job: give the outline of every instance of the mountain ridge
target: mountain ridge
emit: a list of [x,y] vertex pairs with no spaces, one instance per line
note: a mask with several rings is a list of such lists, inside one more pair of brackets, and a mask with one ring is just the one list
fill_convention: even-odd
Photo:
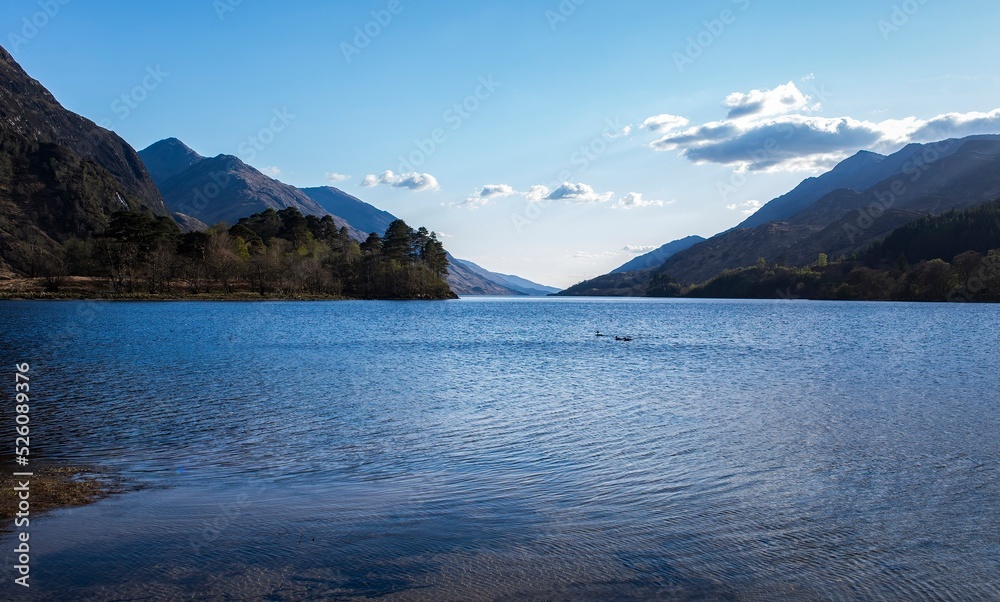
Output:
[[167,217],[169,212],[157,188],[134,149],[118,135],[67,109],[38,81],[30,77],[4,48],[0,47],[0,193],[0,272],[36,275],[42,270],[58,269],[56,256],[61,254],[61,244],[75,237],[85,239],[104,229],[115,211],[129,210]]

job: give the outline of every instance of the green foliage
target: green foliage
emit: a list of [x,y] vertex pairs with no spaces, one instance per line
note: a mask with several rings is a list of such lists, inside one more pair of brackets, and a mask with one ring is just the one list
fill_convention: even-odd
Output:
[[726,271],[704,284],[694,287],[687,292],[687,296],[701,298],[746,298],[757,299],[780,298],[808,298],[814,296],[819,292],[823,275],[809,269],[787,267],[771,265],[760,261],[755,266]]
[[[1000,301],[1000,200],[971,209],[918,219],[903,226],[858,256],[833,262],[822,252],[812,268],[795,268],[772,264],[761,258],[755,266],[725,271],[714,278],[681,294],[692,297],[737,298],[761,298],[930,301]],[[650,285],[649,295],[668,296],[676,294],[679,287],[671,286],[667,277],[667,287]]]
[[444,278],[448,268],[446,253],[436,236],[424,229],[415,231],[401,221],[395,222],[385,242],[373,233],[362,246],[350,238],[346,227],[338,228],[332,217],[304,216],[294,208],[279,211],[269,210],[241,220],[230,229],[221,224],[203,232],[182,233],[171,219],[121,211],[112,215],[107,228],[92,246],[78,240],[65,247],[77,256],[73,262],[51,268],[50,287],[61,286],[64,270],[79,275],[105,275],[116,293],[143,293],[158,294],[182,287],[192,294],[219,292],[229,294],[252,291],[262,295],[310,295],[400,299],[443,298],[453,296]]
[[864,264],[871,268],[887,267],[894,263],[898,265],[904,263],[913,264],[934,259],[941,259],[949,262],[958,255],[969,250],[984,253],[1000,246],[1000,200],[962,211],[953,211],[937,216],[928,216],[903,225],[883,240],[873,245],[863,256]]

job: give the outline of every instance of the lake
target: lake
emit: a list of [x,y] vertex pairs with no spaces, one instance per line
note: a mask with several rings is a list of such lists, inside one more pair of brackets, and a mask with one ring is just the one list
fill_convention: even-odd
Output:
[[[569,299],[465,299],[450,302],[190,303],[0,302],[0,359],[13,379],[13,363],[32,363],[32,458],[107,467],[142,487],[86,507],[61,510],[32,521],[32,588],[15,592],[9,565],[1,594],[40,600],[200,599],[323,600],[977,600],[1000,599],[1000,305]],[[0,535],[5,550],[16,545],[9,531]],[[13,422],[10,404],[4,404],[3,425]]]

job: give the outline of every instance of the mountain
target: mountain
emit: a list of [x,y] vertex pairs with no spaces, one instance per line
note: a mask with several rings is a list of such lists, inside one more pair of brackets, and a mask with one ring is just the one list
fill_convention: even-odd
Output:
[[396,217],[334,187],[317,187],[300,189],[320,206],[332,214],[340,216],[352,225],[362,231],[369,233],[374,232],[380,235],[384,234],[390,223],[396,220]]
[[174,220],[178,225],[183,233],[203,231],[209,229],[208,225],[192,217],[185,214],[174,212],[172,216]]
[[501,274],[490,271],[470,261],[466,260],[454,259],[455,262],[459,263],[471,272],[476,274],[487,281],[511,290],[520,295],[537,296],[544,296],[556,293],[560,291],[560,289],[539,284],[517,276]]
[[653,281],[672,290],[674,280],[688,284],[704,283],[724,271],[755,265],[760,258],[774,265],[809,266],[823,253],[831,259],[858,253],[904,224],[924,216],[977,206],[1000,196],[1000,135],[980,135],[925,144],[910,144],[888,157],[863,151],[846,160],[826,174],[806,180],[790,192],[771,201],[755,215],[738,226],[676,253],[657,267],[630,271],[617,271],[577,284],[560,294],[567,295],[646,295]]
[[447,257],[449,262],[449,270],[447,281],[452,290],[459,296],[520,296],[524,294],[506,286],[497,283],[484,277],[461,260],[457,259],[449,253]]
[[[205,229],[199,225],[223,222],[233,226],[240,219],[270,208],[277,210],[295,206],[303,215],[332,215],[339,226],[347,225],[351,238],[363,242],[371,232],[383,234],[396,217],[336,188],[326,187],[299,189],[269,177],[232,155],[221,155],[211,158],[203,157],[175,138],[167,138],[151,145],[138,153],[143,161],[148,161],[148,169],[154,176],[168,207],[183,230]],[[450,264],[448,281],[455,293],[462,295],[503,295],[540,294],[548,288],[513,276],[494,274],[477,266],[471,267],[449,255]]]
[[807,267],[788,267],[762,262],[753,266],[727,270],[703,284],[686,289],[679,286],[660,286],[658,281],[650,284],[648,295],[706,298],[817,299],[859,300],[999,302],[1000,296],[1000,199],[963,210],[954,210],[938,215],[930,215],[908,222],[861,253],[837,262],[821,261]]
[[165,216],[169,213],[160,194],[134,149],[117,135],[66,109],[40,83],[29,76],[4,48],[0,48],[0,217],[0,270],[34,274],[40,261],[58,244],[73,236],[86,238],[106,227],[112,212],[125,209]]
[[155,143],[139,152],[139,155],[157,186],[163,185],[167,180],[204,159],[203,157],[176,138],[168,138]]
[[867,151],[861,151],[840,163],[830,171],[822,175],[806,179],[790,192],[772,200],[733,229],[751,228],[768,222],[787,219],[806,209],[826,195],[838,189],[866,190],[880,181],[899,172],[902,166],[914,153],[915,149],[905,149],[889,157]]
[[[450,286],[457,294],[465,296],[476,295],[495,295],[499,296],[522,295],[543,296],[560,290],[532,282],[516,276],[494,273],[470,261],[458,259],[449,255],[450,268],[448,279]],[[363,231],[383,234],[391,222],[397,219],[393,214],[377,208],[343,191],[333,187],[302,188],[304,193],[326,210],[345,219],[353,226]]]
[[[966,209],[1000,197],[1000,136],[975,136],[925,145],[910,145],[898,153],[907,158],[894,173],[865,190],[840,189],[832,191],[799,212],[784,220],[768,222],[755,227],[730,230],[675,255],[655,271],[688,283],[703,282],[725,270],[752,265],[760,258],[783,265],[798,266],[810,265],[822,252],[832,258],[858,252],[907,222],[925,215],[935,215],[954,209]],[[887,159],[899,161],[895,155]]]
[[175,138],[167,138],[138,152],[153,176],[168,208],[183,219],[175,218],[184,229],[196,228],[198,223],[213,225],[222,221],[232,226],[240,219],[270,208],[277,210],[294,207],[304,215],[326,216],[333,215],[338,226],[346,226],[354,240],[363,241],[368,234],[357,229],[345,219],[324,209],[301,190],[265,175],[233,155],[220,155],[210,158],[203,157]]
[[695,245],[706,240],[705,238],[695,235],[676,240],[666,244],[655,250],[635,258],[611,272],[613,274],[623,273],[648,269],[656,267],[662,264],[672,256]]

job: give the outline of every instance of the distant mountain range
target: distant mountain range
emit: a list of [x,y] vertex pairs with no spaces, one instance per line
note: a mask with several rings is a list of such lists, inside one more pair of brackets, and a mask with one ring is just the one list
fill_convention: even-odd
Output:
[[340,216],[362,232],[383,234],[391,223],[397,219],[394,215],[379,209],[339,189],[332,187],[301,188],[305,194],[326,211]]
[[671,242],[664,245],[655,250],[639,256],[635,258],[611,272],[613,274],[630,272],[648,269],[656,267],[660,265],[678,253],[706,240],[706,239],[700,236],[688,236],[688,237]]
[[[535,296],[544,296],[556,293],[562,289],[541,285],[517,276],[500,274],[488,270],[470,261],[452,258],[453,264],[457,264],[466,271],[470,272],[503,289],[511,290],[520,295]],[[485,292],[481,294],[511,294],[499,292]]]
[[25,73],[4,48],[0,50],[0,210],[0,273],[18,272],[32,274],[59,244],[72,237],[103,229],[113,211],[130,210],[165,216],[169,213],[157,188],[135,151],[117,135],[66,109],[38,82]]
[[[184,224],[189,217],[209,226],[221,222],[231,226],[244,217],[270,209],[278,210],[294,207],[304,215],[324,216],[331,214],[301,190],[265,175],[235,156],[222,154],[211,158],[203,157],[175,138],[169,138],[155,143],[138,153],[163,196],[164,201],[171,212],[180,215],[179,222]],[[348,226],[351,237],[361,242],[368,234],[356,228],[345,219],[333,214],[338,226]]]
[[786,266],[805,266],[815,262],[821,253],[832,259],[859,253],[902,225],[924,216],[977,206],[1000,197],[1000,136],[982,135],[925,144],[911,144],[889,156],[863,151],[845,160],[825,175],[807,179],[790,192],[771,201],[739,226],[678,251],[655,267],[643,267],[652,262],[640,262],[568,288],[562,295],[645,295],[652,280],[667,278],[686,284],[702,283],[724,271],[756,264],[760,260]]
[[[362,243],[372,232],[382,235],[396,217],[336,188],[324,187],[300,189],[281,182],[264,174],[232,155],[219,155],[213,158],[205,158],[176,138],[169,138],[155,143],[139,153],[153,179],[161,190],[164,200],[178,222],[187,230],[198,229],[221,222],[232,225],[242,218],[269,209],[280,210],[293,206],[305,215],[331,215],[339,226],[348,226],[351,237]],[[448,255],[452,265],[447,280],[455,293],[462,295],[545,295],[559,290],[512,276],[498,274]]]
[[[558,292],[556,288],[544,286],[516,276],[505,275],[492,272],[470,261],[458,259],[448,253],[450,267],[447,280],[453,291],[462,296],[484,295],[503,296],[521,295],[542,296]],[[343,218],[363,231],[382,234],[396,217],[334,187],[318,187],[301,189],[314,201],[328,211]]]
[[[351,238],[363,242],[371,232],[383,234],[395,217],[333,187],[324,187],[301,190],[267,176],[232,154],[205,158],[174,137],[162,140],[138,153],[119,136],[62,107],[48,91],[21,68],[6,50],[0,47],[0,276],[37,275],[46,262],[51,263],[66,254],[60,245],[72,238],[86,239],[107,229],[112,213],[125,210],[173,218],[185,232],[198,231],[221,222],[231,226],[244,217],[269,209],[280,210],[293,207],[304,215],[333,216],[336,225],[348,228]],[[455,258],[449,279],[455,293],[505,295],[544,294],[556,290],[512,276],[497,274]]]

